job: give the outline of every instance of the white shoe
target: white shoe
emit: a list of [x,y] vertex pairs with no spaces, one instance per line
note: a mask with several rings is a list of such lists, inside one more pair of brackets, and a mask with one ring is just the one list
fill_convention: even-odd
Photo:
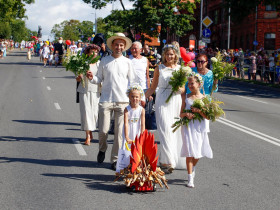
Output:
[[192,188],[194,188],[194,179],[193,174],[188,174],[188,180],[187,187]]

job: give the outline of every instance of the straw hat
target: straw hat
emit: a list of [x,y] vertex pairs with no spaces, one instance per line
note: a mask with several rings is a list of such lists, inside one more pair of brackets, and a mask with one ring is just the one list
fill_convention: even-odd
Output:
[[126,43],[124,50],[124,51],[128,50],[131,46],[132,45],[132,41],[128,38],[122,33],[115,33],[115,35],[107,39],[107,45],[109,49],[113,51],[112,45],[113,41],[117,39],[121,39],[125,41]]

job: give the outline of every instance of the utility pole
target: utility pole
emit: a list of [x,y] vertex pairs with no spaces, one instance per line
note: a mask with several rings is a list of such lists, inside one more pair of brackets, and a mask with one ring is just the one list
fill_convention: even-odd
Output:
[[231,8],[229,7],[228,13],[229,11],[228,18],[228,41],[227,46],[228,44],[227,49],[230,49],[230,16]]
[[95,34],[97,34],[97,23],[96,12],[96,8],[95,10]]
[[203,0],[201,0],[201,9],[200,14],[201,12],[200,17],[200,35],[199,40],[203,39],[202,38],[202,27],[203,13]]
[[[254,38],[254,42],[257,41],[257,25],[258,11],[258,6],[256,6],[256,10],[255,23],[255,31]],[[254,50],[256,53],[256,44],[254,44]]]

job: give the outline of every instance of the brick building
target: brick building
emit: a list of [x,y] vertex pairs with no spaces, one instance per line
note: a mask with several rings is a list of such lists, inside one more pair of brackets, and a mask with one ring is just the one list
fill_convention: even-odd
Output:
[[[256,40],[258,44],[255,49],[258,49],[262,47],[266,50],[272,50],[280,48],[280,17],[279,13],[274,8],[269,5],[259,5],[257,8],[257,13],[248,15],[248,17],[244,18],[242,22],[238,23],[231,22],[230,29],[230,48],[233,49],[240,48],[253,50],[254,47],[253,43],[256,35]],[[221,49],[227,49],[228,37],[228,11],[221,6],[223,1],[224,0],[204,0],[203,13],[203,17],[209,16],[213,22],[209,28],[211,31],[211,43],[207,46],[213,47],[217,47]],[[191,36],[196,38],[196,40],[199,40],[200,30],[200,4],[198,4],[194,15],[196,19],[193,23],[193,30],[189,32],[186,36],[180,37],[180,45],[188,48],[189,42],[189,37]],[[203,29],[205,28],[203,25]]]

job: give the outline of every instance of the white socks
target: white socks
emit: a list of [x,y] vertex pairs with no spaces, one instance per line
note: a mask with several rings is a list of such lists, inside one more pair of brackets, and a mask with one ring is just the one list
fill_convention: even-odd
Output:
[[188,174],[188,180],[187,187],[194,188],[194,173],[190,174]]

